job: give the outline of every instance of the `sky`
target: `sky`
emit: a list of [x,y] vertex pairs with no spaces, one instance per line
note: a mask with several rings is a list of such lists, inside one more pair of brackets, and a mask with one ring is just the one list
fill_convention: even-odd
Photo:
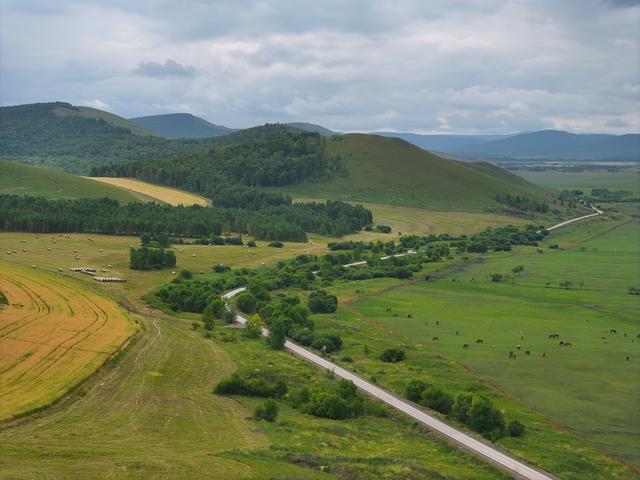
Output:
[[627,133],[640,131],[640,0],[324,0],[320,1],[208,0],[0,0],[0,101],[2,105],[55,101],[95,107],[129,117],[188,111],[217,124],[240,128],[271,122],[307,121],[340,131],[406,131],[418,133],[509,133],[552,128],[577,132]]

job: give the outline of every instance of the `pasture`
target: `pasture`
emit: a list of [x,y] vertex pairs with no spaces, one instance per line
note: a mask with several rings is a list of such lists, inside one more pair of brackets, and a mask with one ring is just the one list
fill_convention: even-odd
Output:
[[640,196],[640,169],[636,166],[624,171],[616,171],[612,172],[604,171],[566,172],[553,171],[549,170],[540,172],[528,171],[523,170],[521,171],[513,172],[531,182],[558,190],[581,190],[590,195],[593,188],[607,188],[611,190],[628,190],[636,197]]
[[0,193],[20,195],[29,195],[45,197],[54,199],[81,198],[99,198],[108,197],[126,203],[138,200],[136,196],[124,189],[109,185],[96,183],[88,179],[71,174],[46,168],[9,161],[0,160]]
[[[636,446],[640,434],[640,419],[637,402],[640,392],[640,325],[638,321],[639,296],[627,293],[628,286],[640,285],[640,250],[637,241],[640,230],[640,222],[626,223],[603,219],[596,219],[568,228],[550,236],[546,243],[558,243],[561,249],[540,254],[533,248],[520,248],[513,252],[498,254],[447,267],[430,265],[432,281],[418,280],[408,284],[394,280],[359,282],[335,290],[345,301],[344,310],[335,318],[317,319],[318,324],[349,336],[354,345],[343,353],[357,358],[356,365],[400,392],[407,378],[417,376],[433,382],[454,393],[462,389],[488,389],[502,407],[520,409],[534,431],[520,442],[506,441],[510,448],[564,478],[602,478],[607,458],[587,445],[592,442],[637,467],[640,463]],[[406,345],[409,361],[397,365],[386,365],[362,355],[363,343],[373,349],[377,345]],[[554,423],[588,442],[565,437],[533,411],[541,412]],[[589,462],[583,463],[565,450],[568,444],[583,457],[589,449]],[[624,470],[612,469],[606,478],[625,478]],[[495,273],[506,275],[506,282],[493,282],[489,276]],[[521,264],[525,269],[516,275],[511,271]],[[561,341],[571,343],[566,347],[559,346]],[[517,359],[508,359],[512,350]]]
[[62,396],[95,371],[112,355],[118,351],[135,330],[132,322],[124,311],[114,302],[92,289],[60,276],[2,261],[0,265],[0,289],[7,300],[7,306],[3,308],[0,318],[0,363],[3,367],[0,371],[0,420],[5,420],[45,406]]
[[193,205],[209,206],[209,200],[201,196],[192,193],[163,186],[152,184],[138,180],[129,178],[103,177],[84,177],[89,180],[121,188],[134,194],[143,200],[150,201],[157,201],[175,206],[180,205],[188,206]]

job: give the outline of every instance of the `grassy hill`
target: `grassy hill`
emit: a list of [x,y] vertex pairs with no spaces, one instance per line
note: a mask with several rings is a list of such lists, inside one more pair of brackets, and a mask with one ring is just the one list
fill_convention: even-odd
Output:
[[125,203],[138,200],[133,194],[123,189],[55,170],[8,161],[0,160],[0,193],[23,195],[33,195],[56,199],[61,198],[98,198],[109,197]]
[[201,138],[216,137],[229,134],[235,130],[233,129],[211,123],[206,120],[188,113],[173,113],[175,114],[156,115],[132,118],[128,120],[139,128],[146,129],[155,133],[171,139],[186,138]]
[[302,196],[315,196],[353,201],[363,201],[410,206],[434,210],[479,211],[504,208],[495,199],[496,195],[507,193],[526,196],[540,200],[549,200],[542,190],[520,178],[490,164],[475,164],[446,159],[436,156],[400,139],[361,134],[349,134],[327,139],[327,153],[339,156],[346,170],[346,174],[316,183],[286,188],[292,194]]
[[124,128],[129,130],[136,135],[149,136],[161,136],[155,132],[142,127],[131,121],[112,113],[90,107],[80,106],[75,107],[71,106],[59,106],[52,110],[54,114],[61,117],[72,116],[98,121],[102,120],[115,127]]

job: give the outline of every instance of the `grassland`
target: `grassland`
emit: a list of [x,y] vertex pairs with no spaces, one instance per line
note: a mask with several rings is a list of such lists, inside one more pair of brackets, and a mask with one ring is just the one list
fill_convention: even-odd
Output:
[[525,171],[518,171],[517,174],[523,178],[531,182],[559,190],[581,190],[590,195],[593,188],[607,188],[611,190],[626,190],[632,192],[634,197],[640,196],[640,172],[637,166],[628,170],[615,172],[599,171],[571,172],[545,171],[541,172]]
[[359,202],[366,202],[422,208],[427,210],[483,212],[489,209],[500,210],[504,207],[495,200],[496,195],[508,192],[514,194],[550,200],[543,191],[514,175],[486,164],[475,165],[441,158],[399,139],[359,134],[348,134],[327,139],[327,153],[340,157],[347,173],[321,182],[288,187],[283,190],[296,196],[328,198]]
[[58,399],[95,371],[112,355],[118,351],[135,330],[132,322],[118,305],[95,290],[59,276],[3,261],[0,265],[0,288],[8,300],[8,306],[3,309],[0,325],[0,421],[40,408]]
[[87,179],[70,174],[42,167],[38,167],[9,161],[0,160],[0,193],[39,196],[56,199],[61,198],[98,198],[109,197],[125,203],[138,200],[136,196],[124,189],[104,184],[97,183]]
[[130,178],[100,177],[85,177],[93,181],[121,188],[139,195],[158,201],[176,206],[181,205],[187,206],[194,205],[208,206],[210,202],[204,197],[191,193],[171,188],[153,184]]
[[[235,479],[240,478],[324,478],[506,478],[503,473],[477,459],[459,451],[432,434],[402,418],[367,417],[340,422],[309,417],[282,404],[280,417],[275,424],[257,423],[249,417],[255,403],[252,399],[219,397],[211,393],[216,381],[240,367],[250,370],[259,369],[290,378],[293,387],[300,385],[322,386],[331,383],[322,372],[282,352],[271,351],[262,342],[240,339],[236,331],[216,326],[213,339],[206,339],[186,323],[149,308],[140,301],[141,295],[172,278],[171,272],[133,272],[126,269],[129,244],[137,244],[137,239],[101,236],[54,237],[3,233],[0,238],[3,251],[21,244],[28,250],[7,256],[5,261],[15,268],[37,262],[39,272],[69,281],[68,276],[93,284],[90,277],[65,271],[67,266],[82,263],[126,275],[128,284],[98,286],[138,314],[143,329],[131,345],[66,400],[48,410],[0,429],[0,477],[9,479],[40,478],[203,478]],[[184,246],[178,252],[178,267],[207,272],[212,264],[225,263],[234,266],[257,266],[310,249],[323,250],[322,244],[293,244],[282,249],[269,248],[260,242],[257,248]],[[66,267],[64,272],[54,272],[59,267]],[[76,249],[82,260],[75,261]]]
[[[315,318],[321,329],[335,330],[348,339],[343,355],[353,357],[356,370],[401,393],[408,378],[418,377],[437,384],[453,394],[462,390],[483,391],[509,414],[523,419],[530,431],[522,440],[502,439],[501,444],[563,478],[633,478],[634,473],[609,459],[601,451],[590,446],[590,441],[638,468],[640,461],[636,447],[640,433],[640,418],[637,405],[640,371],[638,297],[627,293],[627,286],[640,283],[638,238],[640,223],[595,218],[552,235],[547,242],[560,244],[561,249],[540,254],[529,248],[459,264],[455,259],[449,268],[431,265],[432,281],[401,282],[396,280],[356,282],[336,288],[344,303],[336,315]],[[408,350],[408,361],[389,366],[374,359],[384,348],[401,345]],[[492,273],[508,274],[509,280],[501,283],[492,282],[489,277]],[[520,264],[525,270],[517,276],[510,271]],[[563,434],[551,425],[559,425],[573,435]],[[517,353],[517,360],[508,360],[509,350]],[[559,340],[571,342],[571,347],[559,347]],[[549,340],[550,333],[559,333],[560,339]],[[568,288],[558,285],[566,281],[572,282]],[[365,356],[364,345],[373,353]]]
[[65,107],[59,107],[53,110],[54,113],[59,116],[75,116],[83,118],[98,120],[102,120],[116,127],[125,128],[137,135],[146,136],[162,136],[157,133],[142,127],[124,118],[114,114],[101,110],[83,106],[79,106],[74,109],[70,109]]

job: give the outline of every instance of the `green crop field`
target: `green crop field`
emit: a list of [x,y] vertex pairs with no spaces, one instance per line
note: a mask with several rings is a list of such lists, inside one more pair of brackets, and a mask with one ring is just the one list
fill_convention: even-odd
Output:
[[139,200],[136,196],[124,189],[100,183],[74,175],[41,167],[32,166],[15,162],[0,160],[0,193],[11,194],[40,196],[50,198],[97,198],[108,197],[123,202],[129,202]]
[[[317,316],[316,321],[320,328],[335,330],[349,339],[343,354],[354,358],[357,370],[400,392],[409,378],[417,377],[437,384],[453,394],[464,389],[487,390],[507,412],[519,411],[532,431],[520,441],[506,440],[506,446],[563,478],[628,478],[629,472],[607,464],[606,456],[589,446],[588,441],[638,467],[640,462],[636,446],[640,430],[637,402],[640,391],[640,327],[637,318],[640,297],[627,294],[628,286],[640,285],[640,249],[637,242],[640,221],[594,219],[551,235],[545,244],[559,243],[560,249],[539,254],[532,247],[461,263],[454,259],[448,268],[437,264],[430,265],[432,281],[401,282],[396,279],[354,282],[334,288],[344,304],[335,316]],[[390,346],[405,345],[409,360],[391,366],[375,360],[375,354]],[[577,437],[565,436],[535,411],[539,412]],[[491,273],[507,274],[509,280],[498,283],[490,280]],[[520,264],[525,269],[517,275],[510,271]],[[508,360],[510,350],[517,354],[516,360]],[[559,347],[559,341],[569,341],[571,346]],[[560,339],[549,339],[548,335],[558,333]],[[364,344],[372,353],[364,356]]]

